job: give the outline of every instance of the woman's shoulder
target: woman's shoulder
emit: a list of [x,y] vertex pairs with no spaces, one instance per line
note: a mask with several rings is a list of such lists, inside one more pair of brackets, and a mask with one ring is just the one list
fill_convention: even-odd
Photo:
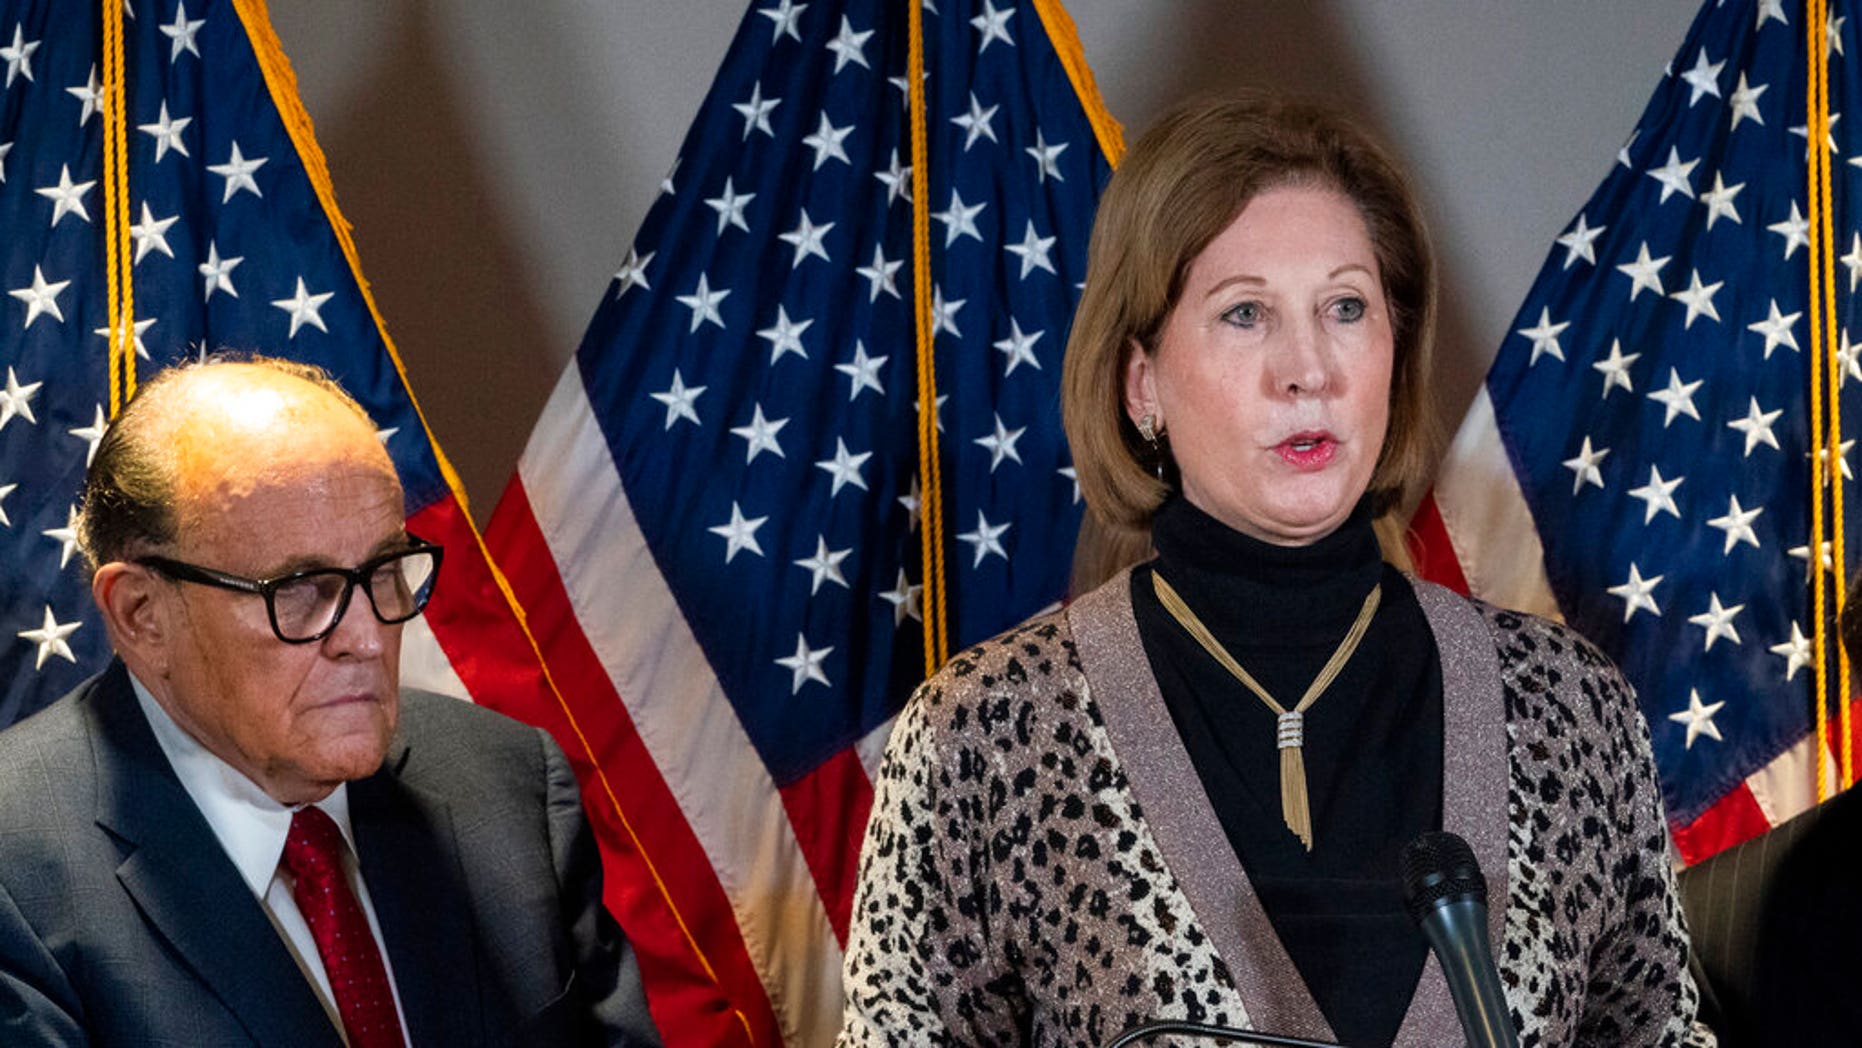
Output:
[[1433,607],[1461,607],[1472,613],[1486,629],[1504,669],[1538,666],[1557,666],[1589,672],[1616,673],[1614,663],[1594,643],[1566,623],[1540,615],[1499,606],[1475,597],[1463,595],[1438,584],[1406,576],[1427,612]]
[[[1059,744],[1092,738],[1098,715],[1091,702],[1064,609],[1044,613],[990,639],[960,651],[912,694],[892,728],[879,778],[914,783],[954,794],[973,794],[1026,774]],[[943,774],[927,777],[923,772],[930,766],[942,767]]]
[[1072,628],[1065,608],[1055,606],[995,636],[960,651],[921,686],[914,701],[933,706],[990,695],[1020,694],[1043,690],[1044,685],[1078,672],[1079,665]]
[[[1608,656],[1572,626],[1541,616],[1504,608],[1473,598],[1451,595],[1486,627],[1498,663],[1497,697],[1504,709],[1516,801],[1540,808],[1573,802],[1570,791],[1583,782],[1585,796],[1640,790],[1638,783],[1654,779],[1646,726],[1635,691]],[[1451,646],[1443,644],[1444,660]]]

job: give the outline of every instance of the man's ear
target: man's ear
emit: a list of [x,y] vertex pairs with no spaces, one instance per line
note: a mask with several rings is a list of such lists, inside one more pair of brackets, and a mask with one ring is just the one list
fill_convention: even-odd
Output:
[[173,603],[162,590],[169,585],[147,567],[119,561],[101,565],[92,576],[92,597],[101,613],[112,645],[128,664],[139,671],[159,675],[166,669],[169,645],[173,635]]
[[1157,400],[1155,386],[1155,363],[1151,355],[1137,340],[1132,339],[1124,371],[1123,401],[1127,415],[1134,425],[1147,415],[1152,416],[1154,430],[1160,434],[1165,428],[1165,421]]

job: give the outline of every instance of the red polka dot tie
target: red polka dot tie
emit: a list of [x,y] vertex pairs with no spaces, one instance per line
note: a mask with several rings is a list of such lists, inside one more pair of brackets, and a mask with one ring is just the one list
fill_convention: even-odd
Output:
[[344,841],[335,823],[321,810],[308,805],[294,814],[281,865],[294,877],[293,897],[308,925],[324,964],[350,1048],[399,1048],[405,1044],[381,953],[365,916],[343,873]]

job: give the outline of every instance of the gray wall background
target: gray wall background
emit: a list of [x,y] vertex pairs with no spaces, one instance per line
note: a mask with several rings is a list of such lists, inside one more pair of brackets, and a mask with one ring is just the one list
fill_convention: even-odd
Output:
[[[732,0],[270,0],[273,22],[294,64],[369,278],[430,423],[464,480],[475,517],[483,523],[510,476],[532,425],[627,248],[747,7]],[[1699,8],[1700,0],[1069,0],[1070,10],[1106,102],[1132,139],[1161,111],[1186,96],[1260,84],[1343,103],[1384,136],[1408,163],[1439,243],[1444,291],[1438,407],[1451,433],[1548,250],[1610,166]]]

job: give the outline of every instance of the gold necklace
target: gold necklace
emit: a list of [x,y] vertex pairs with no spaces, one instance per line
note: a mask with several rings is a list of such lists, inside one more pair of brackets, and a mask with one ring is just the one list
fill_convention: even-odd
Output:
[[1312,849],[1312,826],[1303,757],[1303,714],[1334,680],[1357,649],[1381,601],[1381,584],[1375,586],[1366,596],[1355,621],[1295,707],[1289,711],[1232,657],[1163,577],[1153,569],[1154,590],[1161,604],[1204,649],[1276,714],[1280,760],[1281,797],[1284,823],[1301,841],[1309,853]]

